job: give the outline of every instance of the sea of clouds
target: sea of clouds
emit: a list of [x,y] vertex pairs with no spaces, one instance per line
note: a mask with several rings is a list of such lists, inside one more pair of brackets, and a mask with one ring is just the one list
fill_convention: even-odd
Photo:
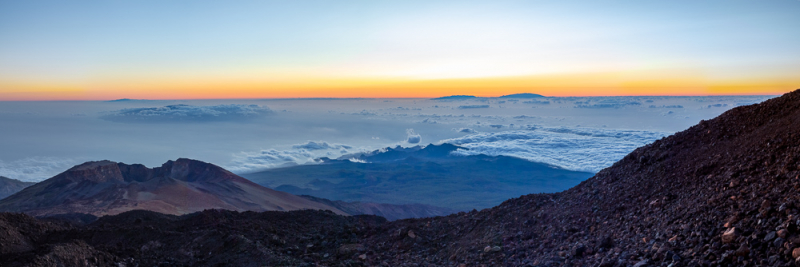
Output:
[[51,177],[83,162],[81,159],[71,158],[39,157],[31,157],[22,159],[9,161],[4,161],[0,160],[0,176],[2,176],[23,181],[40,181]]
[[109,121],[125,122],[197,122],[220,121],[233,121],[250,119],[273,113],[273,111],[267,107],[253,104],[249,105],[235,104],[204,106],[198,106],[181,104],[158,107],[132,108],[123,109],[111,112],[100,117]]
[[664,132],[633,130],[622,130],[587,128],[549,127],[536,127],[531,129],[472,134],[457,138],[443,140],[439,142],[453,144],[468,148],[468,150],[459,150],[453,153],[459,155],[471,155],[484,154],[494,156],[502,155],[522,158],[537,162],[545,163],[566,169],[579,171],[596,172],[611,165],[625,156],[636,148],[652,142],[669,134]]
[[0,105],[0,148],[0,175],[27,181],[41,181],[85,161],[106,159],[121,162],[159,166],[165,161],[185,157],[211,162],[238,173],[244,173],[284,166],[316,163],[319,157],[337,158],[343,155],[371,151],[387,147],[450,143],[470,148],[455,155],[484,154],[514,156],[573,170],[596,172],[612,164],[636,148],[693,125],[703,119],[710,119],[731,108],[763,101],[775,96],[658,97],[552,97],[533,99],[509,99],[475,98],[447,101],[423,99],[290,99],[127,101],[5,102]]
[[[452,152],[454,156],[462,156],[483,154],[493,156],[511,156],[549,164],[561,168],[578,171],[596,172],[611,165],[635,149],[671,134],[666,132],[635,130],[604,129],[581,127],[531,127],[527,129],[478,133],[471,129],[455,129],[460,132],[471,133],[462,137],[440,140],[435,144],[448,143],[464,147],[469,149]],[[336,158],[346,154],[366,152],[382,148],[355,148],[349,145],[333,144],[323,141],[308,141],[307,143],[294,145],[289,149],[283,150],[269,149],[256,152],[248,152],[238,153],[228,168],[235,172],[242,173],[253,172],[270,168],[319,163],[319,157]],[[407,142],[394,144],[395,145],[408,146],[419,145],[421,136],[409,128]]]
[[271,168],[291,166],[302,164],[310,164],[317,163],[319,158],[324,157],[334,158],[352,152],[353,147],[342,144],[333,144],[322,141],[309,141],[305,143],[293,145],[291,149],[284,150],[268,149],[262,150],[255,152],[242,152],[235,155],[231,163],[227,164],[226,168],[236,173],[244,173],[257,171]]

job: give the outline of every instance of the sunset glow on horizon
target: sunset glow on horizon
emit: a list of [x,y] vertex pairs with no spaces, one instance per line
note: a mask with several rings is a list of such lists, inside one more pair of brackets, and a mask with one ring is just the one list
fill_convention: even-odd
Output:
[[800,88],[800,35],[795,32],[800,26],[800,1],[747,1],[661,2],[620,1],[608,2],[576,1],[460,1],[346,2],[310,1],[298,2],[242,1],[234,4],[209,1],[179,1],[83,2],[33,1],[0,3],[0,101],[57,100],[288,98],[426,98],[455,95],[496,96],[518,93],[533,93],[549,96],[689,95],[776,95]]

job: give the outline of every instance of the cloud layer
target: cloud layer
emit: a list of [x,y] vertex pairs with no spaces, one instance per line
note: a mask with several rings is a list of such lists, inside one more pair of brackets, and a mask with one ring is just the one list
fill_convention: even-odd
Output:
[[537,162],[541,162],[572,170],[596,172],[611,165],[632,151],[636,148],[666,136],[667,133],[647,131],[621,130],[612,130],[589,128],[568,128],[564,127],[548,128],[543,127],[526,130],[507,131],[492,133],[483,133],[473,134],[458,138],[444,140],[440,142],[455,144],[469,148],[469,150],[460,150],[453,153],[459,155],[473,155],[477,154],[514,156]]
[[344,144],[333,144],[322,141],[309,141],[306,143],[293,145],[291,150],[283,150],[269,149],[256,152],[244,152],[237,154],[226,168],[227,169],[236,173],[244,173],[257,171],[271,168],[295,165],[300,164],[315,163],[317,158],[324,157],[335,158],[351,152],[352,147]]
[[0,160],[0,176],[2,176],[23,181],[38,182],[52,177],[82,162],[81,160],[60,158],[44,157],[33,157],[10,161],[4,161]]
[[341,149],[351,149],[352,147],[347,145],[337,144],[330,144],[326,142],[322,141],[317,142],[315,141],[308,141],[307,143],[294,145],[292,147],[296,149],[317,150]]
[[159,107],[133,108],[118,110],[100,117],[107,120],[122,122],[197,122],[220,121],[232,121],[250,119],[273,113],[268,107],[257,105],[247,105],[235,104],[208,106],[195,106],[182,104]]

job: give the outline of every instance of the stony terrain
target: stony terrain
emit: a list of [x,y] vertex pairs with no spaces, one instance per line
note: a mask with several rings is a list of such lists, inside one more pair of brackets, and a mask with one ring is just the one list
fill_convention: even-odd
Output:
[[305,195],[300,195],[302,197],[331,206],[351,215],[375,215],[383,217],[390,221],[412,218],[422,218],[449,215],[457,212],[456,210],[445,208],[421,204],[392,204],[364,202],[347,202],[338,200],[336,201]]
[[388,222],[373,216],[345,217],[322,211],[262,212],[207,211],[179,217],[139,211],[104,217],[87,226],[71,225],[59,219],[38,220],[26,215],[0,213],[0,266],[52,266],[59,262],[73,266],[105,266],[111,263],[128,266],[205,266],[220,265],[243,266],[642,266],[795,266],[800,251],[800,90],[756,105],[735,108],[718,117],[636,150],[617,163],[571,189],[560,193],[528,195],[506,201],[494,208],[439,217]]

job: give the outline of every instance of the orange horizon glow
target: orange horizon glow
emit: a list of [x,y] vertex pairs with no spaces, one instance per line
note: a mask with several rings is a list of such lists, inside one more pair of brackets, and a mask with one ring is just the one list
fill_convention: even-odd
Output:
[[[546,75],[503,77],[418,80],[397,78],[356,78],[344,79],[311,77],[282,80],[204,79],[181,79],[144,82],[128,81],[112,81],[82,85],[77,83],[64,85],[53,84],[7,83],[0,82],[0,101],[48,101],[81,100],[89,101],[123,99],[175,100],[210,99],[275,99],[298,98],[432,98],[453,95],[471,95],[479,97],[492,97],[520,93],[533,93],[551,97],[614,96],[693,96],[716,95],[778,95],[797,89],[800,85],[800,80],[713,80],[686,74],[664,75],[638,75],[630,73],[608,73]],[[17,88],[10,90],[4,88]]]

